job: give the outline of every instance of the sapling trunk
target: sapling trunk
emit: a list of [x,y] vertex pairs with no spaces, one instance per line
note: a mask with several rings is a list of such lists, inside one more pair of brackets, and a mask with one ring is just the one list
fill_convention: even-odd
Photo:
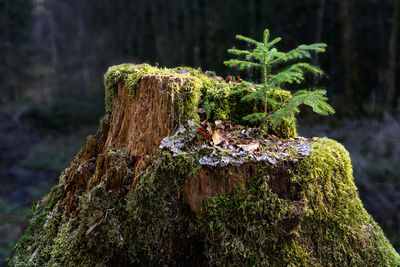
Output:
[[261,127],[262,130],[264,128],[267,116],[267,90],[266,92],[267,84],[267,73],[266,56],[267,54],[265,50],[264,51],[263,63],[264,73],[264,85],[265,89],[264,94],[264,112],[265,114]]

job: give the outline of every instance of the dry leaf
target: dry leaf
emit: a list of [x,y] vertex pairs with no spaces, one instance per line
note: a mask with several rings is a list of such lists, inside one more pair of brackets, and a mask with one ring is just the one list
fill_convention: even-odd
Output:
[[210,125],[207,120],[203,120],[205,121],[200,122],[200,126],[207,130],[208,134],[211,136],[213,132],[212,133],[212,129]]
[[211,140],[212,137],[211,134],[208,133],[207,130],[202,127],[197,127],[196,130],[197,133],[201,135],[205,138],[209,140]]
[[199,108],[198,111],[198,113],[202,113],[200,114],[205,113],[205,109],[203,108]]
[[217,126],[221,124],[222,124],[222,120],[216,120],[215,122],[215,126]]
[[244,140],[243,140],[242,144],[245,145],[249,144],[251,141],[250,139],[246,139]]
[[213,143],[216,145],[221,144],[223,142],[227,142],[228,140],[228,138],[224,130],[219,128],[217,128],[212,137]]
[[212,129],[209,123],[207,123],[207,128],[206,129],[209,134],[212,135]]
[[209,134],[212,135],[213,133],[211,125],[207,122],[206,123],[206,129]]

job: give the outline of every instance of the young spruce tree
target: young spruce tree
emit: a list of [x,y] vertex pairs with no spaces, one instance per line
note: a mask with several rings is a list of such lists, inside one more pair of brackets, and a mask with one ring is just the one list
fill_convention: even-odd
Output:
[[[279,37],[269,41],[269,30],[265,28],[263,42],[259,42],[250,38],[238,34],[236,38],[254,46],[254,50],[241,50],[233,48],[228,50],[228,52],[243,59],[231,59],[223,63],[228,66],[239,66],[240,69],[251,68],[258,68],[262,70],[263,76],[263,84],[250,85],[257,89],[243,98],[242,101],[249,101],[258,100],[262,102],[264,106],[264,112],[258,112],[247,115],[244,119],[251,122],[261,124],[261,128],[265,129],[267,119],[270,126],[275,129],[279,125],[283,119],[292,117],[300,111],[298,107],[302,104],[312,107],[313,111],[319,114],[324,115],[333,114],[334,110],[327,102],[326,91],[322,89],[304,89],[293,92],[292,97],[283,102],[278,102],[267,98],[268,94],[274,90],[281,88],[285,84],[289,84],[293,83],[302,84],[305,79],[305,74],[308,73],[319,76],[323,76],[323,71],[317,67],[305,62],[312,57],[312,52],[320,53],[325,52],[326,44],[322,43],[318,43],[307,45],[301,45],[294,49],[288,52],[282,52],[273,47],[282,39]],[[267,110],[267,103],[274,108]]]

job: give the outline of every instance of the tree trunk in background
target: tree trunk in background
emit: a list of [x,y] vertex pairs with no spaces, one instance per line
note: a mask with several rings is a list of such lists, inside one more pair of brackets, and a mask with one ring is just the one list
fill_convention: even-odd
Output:
[[[329,79],[333,79],[336,75],[336,66],[335,62],[336,56],[335,35],[335,26],[336,22],[335,15],[335,5],[333,0],[329,0],[328,5],[329,22],[328,29],[328,35],[329,37],[328,42],[331,46],[328,48],[329,64]],[[336,83],[332,80],[331,80],[329,84],[328,91],[332,96],[331,99],[332,102],[335,102],[336,91],[337,83]]]
[[46,16],[48,23],[50,34],[49,32],[50,38],[51,61],[53,68],[53,70],[55,70],[58,64],[58,53],[56,43],[56,35],[55,37],[56,32],[55,25],[53,17],[53,12],[51,11],[50,10],[48,16]]
[[[320,0],[319,8],[318,12],[318,16],[316,32],[315,37],[315,42],[319,43],[320,41],[321,43],[321,38],[323,25],[323,21],[325,12],[325,0]],[[315,66],[319,66],[319,55],[320,54],[316,53],[313,59],[313,63]],[[315,77],[312,79],[314,80],[313,85],[315,87],[317,86],[318,82],[317,83],[318,79],[319,78]]]
[[344,89],[348,95],[349,91],[349,76],[350,65],[351,47],[352,39],[351,41],[352,29],[351,25],[350,2],[351,0],[337,0],[338,8],[338,19],[340,23],[341,29],[341,35],[340,37],[342,41],[342,54],[341,56],[344,64],[343,76]]
[[[325,6],[325,0],[320,0],[320,6],[318,12],[318,18],[317,23],[316,36],[315,38],[316,42],[321,42],[321,38],[323,25],[324,14]],[[318,53],[317,56],[314,58],[318,58]]]
[[337,0],[338,14],[338,18],[340,25],[340,36],[342,43],[338,45],[341,46],[341,61],[344,65],[337,68],[341,70],[340,74],[343,78],[344,94],[345,97],[351,97],[357,105],[362,106],[361,94],[357,93],[357,88],[362,85],[359,82],[359,76],[357,64],[357,54],[358,52],[355,48],[355,42],[353,28],[353,0]]
[[387,89],[386,87],[387,92],[386,97],[386,103],[387,107],[397,108],[399,100],[395,98],[396,80],[397,77],[396,72],[396,51],[399,33],[398,32],[399,15],[400,5],[400,0],[394,0],[394,5],[393,9],[392,22],[391,35],[388,48],[389,54],[389,62],[388,73],[386,83]]
[[261,8],[261,1],[259,0],[252,0],[250,6],[249,4],[249,8],[251,20],[250,26],[251,24],[250,33],[250,37],[256,40],[257,40],[261,37],[257,35],[260,34],[261,30],[260,28]]
[[22,0],[18,1],[12,0],[2,0],[0,4],[0,46],[3,62],[0,62],[0,70],[1,74],[0,81],[1,86],[0,93],[1,100],[15,100],[19,98],[29,85],[30,80],[28,67],[30,67],[30,55],[33,49],[31,42],[33,18],[33,8],[32,1],[28,0]]

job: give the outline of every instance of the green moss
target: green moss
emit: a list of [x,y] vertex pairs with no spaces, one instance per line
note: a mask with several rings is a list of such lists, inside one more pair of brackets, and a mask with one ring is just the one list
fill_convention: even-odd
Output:
[[207,200],[197,226],[206,241],[207,257],[211,260],[211,264],[222,265],[303,266],[327,265],[348,266],[396,266],[400,264],[400,258],[371,217],[363,208],[353,181],[350,159],[347,151],[335,141],[324,138],[315,140],[313,153],[296,164],[284,175],[280,174],[279,179],[280,187],[297,188],[291,192],[278,191],[273,178],[274,170],[268,165],[258,164],[258,175],[250,180],[244,188],[238,188],[234,194]]
[[[177,244],[191,243],[191,239],[186,235],[192,215],[187,206],[182,206],[183,200],[183,191],[185,180],[196,172],[196,163],[193,158],[181,156],[177,157],[173,157],[169,152],[162,152],[153,168],[149,169],[143,176],[140,182],[132,194],[127,195],[127,220],[124,225],[124,233],[127,239],[133,241],[128,247],[128,253],[132,257],[133,261],[140,265],[169,264],[178,258],[183,258],[184,251],[193,255],[194,259],[186,259],[193,262],[197,256],[193,252],[194,248],[177,248]],[[173,243],[174,247],[170,247]]]
[[153,67],[147,64],[142,64],[138,65],[132,64],[123,64],[110,67],[104,76],[104,84],[106,92],[105,102],[106,106],[106,112],[111,112],[112,106],[113,104],[118,83],[122,82],[128,91],[131,97],[134,97],[137,86],[141,79],[145,75],[150,75],[171,76],[183,78],[188,78],[189,83],[183,88],[187,90],[191,89],[195,91],[199,88],[199,82],[195,76],[189,76],[186,72],[184,73],[177,68],[173,69],[161,68]]
[[[276,127],[274,129],[271,125],[271,121],[267,120],[267,127],[268,131],[274,134],[283,138],[292,138],[296,136],[297,136],[297,130],[296,119],[294,115],[293,115],[289,118],[284,118],[280,124]],[[280,89],[271,92],[268,96],[268,97],[280,102],[283,102],[291,98],[291,93],[288,91]],[[275,107],[270,105],[269,110],[273,110]]]
[[[116,254],[116,251],[122,248],[124,241],[120,231],[120,223],[117,218],[123,215],[123,209],[121,212],[121,203],[116,199],[107,194],[103,184],[94,188],[88,193],[84,194],[80,197],[78,210],[76,216],[64,213],[57,202],[52,208],[46,207],[51,203],[46,203],[46,199],[42,201],[42,205],[45,205],[36,216],[32,218],[30,225],[24,236],[16,246],[16,254],[10,263],[14,266],[96,266],[96,264],[103,264],[110,261],[111,257]],[[50,194],[50,198],[58,199]]]
[[43,266],[49,259],[46,252],[48,252],[50,243],[52,243],[52,239],[57,231],[58,223],[61,215],[58,209],[58,201],[62,200],[65,196],[61,185],[57,185],[52,189],[50,193],[34,206],[33,214],[28,227],[24,234],[17,243],[15,247],[16,253],[9,263],[13,266]]
[[99,266],[109,262],[111,257],[116,254],[116,251],[122,248],[124,241],[120,228],[120,222],[118,218],[122,215],[121,210],[121,204],[119,198],[114,198],[106,192],[104,183],[81,196],[79,201],[79,205],[76,216],[64,216],[60,224],[57,232],[53,237],[53,241],[47,252],[49,259],[45,262],[46,266]]
[[[163,262],[171,264],[176,258],[184,258],[184,253],[191,250],[194,258],[186,259],[193,265],[198,258],[193,251],[195,247],[184,249],[183,253],[180,248],[172,248],[180,253],[172,258],[167,255],[171,253],[170,245],[172,241],[183,244],[193,239],[181,235],[187,233],[190,221],[193,216],[187,207],[182,206],[184,184],[186,179],[195,175],[198,163],[193,157],[184,157],[174,158],[169,152],[162,152],[159,156],[153,167],[148,169],[142,176],[140,181],[135,190],[124,197],[115,197],[112,192],[106,191],[106,181],[79,197],[77,211],[73,214],[67,214],[60,208],[61,200],[65,197],[62,193],[62,185],[55,187],[50,194],[41,201],[26,233],[16,246],[16,252],[10,263],[15,266],[126,266],[131,264],[148,265],[157,265]],[[125,159],[120,162],[121,166],[131,166],[131,162],[126,162],[125,150],[109,151],[112,156]]]
[[[376,224],[371,217],[364,209],[358,195],[357,189],[353,181],[351,161],[348,153],[342,145],[330,139],[322,138],[317,140],[314,146],[314,152],[299,164],[296,181],[302,184],[302,198],[307,200],[307,205],[312,212],[304,219],[303,234],[312,238],[309,242],[314,244],[314,249],[323,263],[335,261],[354,266],[367,266],[371,264],[375,266],[395,266],[400,264],[400,258],[383,234],[382,230]],[[317,230],[311,225],[316,223],[320,226]],[[319,238],[314,239],[316,231]]]

